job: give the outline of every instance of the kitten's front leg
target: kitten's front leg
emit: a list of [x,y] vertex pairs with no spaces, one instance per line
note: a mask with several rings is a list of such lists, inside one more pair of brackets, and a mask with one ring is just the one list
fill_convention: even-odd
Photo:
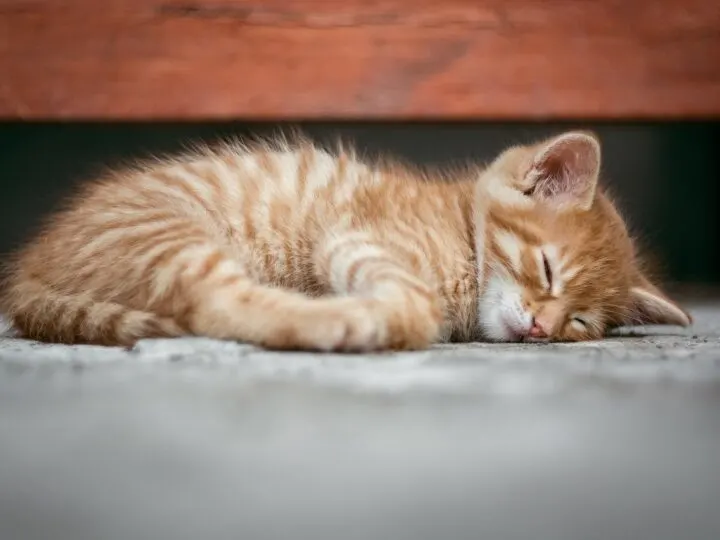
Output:
[[425,348],[438,339],[443,316],[440,297],[435,290],[413,270],[411,262],[391,247],[369,237],[364,233],[353,233],[329,239],[318,250],[315,262],[316,276],[337,294],[358,300],[345,305],[347,310],[359,312],[338,314],[339,317],[356,317],[360,313],[366,313],[363,318],[370,317],[370,323],[375,326],[374,339],[378,342],[367,345],[366,349],[383,349],[408,350]]

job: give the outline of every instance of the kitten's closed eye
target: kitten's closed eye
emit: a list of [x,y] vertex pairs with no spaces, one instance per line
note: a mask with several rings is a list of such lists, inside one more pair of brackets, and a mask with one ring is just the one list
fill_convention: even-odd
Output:
[[544,252],[542,254],[544,269],[545,276],[547,281],[547,289],[550,290],[552,289],[553,281],[553,276],[548,259]]
[[578,324],[584,328],[587,328],[587,322],[583,319],[579,317],[572,317],[571,320],[571,322]]

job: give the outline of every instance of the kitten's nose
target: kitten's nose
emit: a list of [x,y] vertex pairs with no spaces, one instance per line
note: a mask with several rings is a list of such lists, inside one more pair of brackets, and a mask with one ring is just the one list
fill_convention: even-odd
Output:
[[537,319],[533,318],[533,322],[529,334],[531,337],[540,338],[544,338],[548,336],[545,330],[541,324]]

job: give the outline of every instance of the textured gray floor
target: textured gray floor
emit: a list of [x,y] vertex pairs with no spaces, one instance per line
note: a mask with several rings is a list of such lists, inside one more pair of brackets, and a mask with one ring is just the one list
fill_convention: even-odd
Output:
[[137,539],[370,539],[687,540],[720,538],[720,306],[697,304],[692,311],[698,323],[687,332],[650,329],[650,334],[579,345],[480,345],[444,347],[421,353],[370,357],[265,353],[246,346],[202,340],[143,341],[133,350],[48,346],[11,339],[0,340],[0,539],[132,540]]

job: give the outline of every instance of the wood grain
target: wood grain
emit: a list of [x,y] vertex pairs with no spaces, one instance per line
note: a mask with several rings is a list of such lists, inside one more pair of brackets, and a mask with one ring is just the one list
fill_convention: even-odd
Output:
[[0,119],[263,119],[272,120],[327,119],[444,120],[720,118],[720,3],[715,0],[107,0],[0,0]]

